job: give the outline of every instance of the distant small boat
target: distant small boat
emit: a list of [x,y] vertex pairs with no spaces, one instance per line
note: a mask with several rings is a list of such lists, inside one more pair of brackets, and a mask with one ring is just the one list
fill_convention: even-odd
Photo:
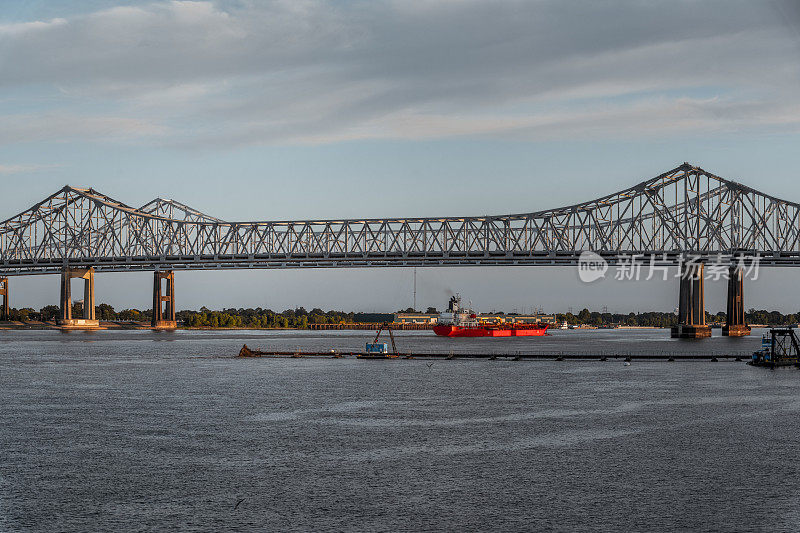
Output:
[[629,361],[624,361],[623,366],[631,366],[631,362]]

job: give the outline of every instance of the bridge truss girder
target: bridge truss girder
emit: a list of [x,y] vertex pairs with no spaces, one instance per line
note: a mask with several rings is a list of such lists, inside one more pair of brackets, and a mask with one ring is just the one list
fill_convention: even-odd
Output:
[[226,222],[174,201],[158,199],[135,209],[91,189],[66,187],[21,214],[0,223],[0,274],[58,273],[66,266],[93,266],[98,272],[167,269],[297,268],[484,265],[576,265],[581,252],[591,250],[613,263],[623,255],[657,255],[656,264],[677,264],[684,253],[708,257],[724,254],[759,255],[761,265],[800,266],[800,206],[757,191],[686,164],[615,194],[573,206],[524,214],[475,217],[321,220],[254,222]]

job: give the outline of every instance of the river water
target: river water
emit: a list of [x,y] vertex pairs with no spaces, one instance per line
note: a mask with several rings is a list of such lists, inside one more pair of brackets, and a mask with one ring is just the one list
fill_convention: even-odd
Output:
[[[756,369],[738,362],[643,362],[470,360],[232,359],[245,341],[251,348],[361,350],[371,332],[108,331],[64,334],[53,331],[0,331],[0,531],[377,531],[462,530],[543,531],[614,530],[799,531],[800,371]],[[667,330],[554,331],[552,337],[515,339],[440,339],[427,332],[400,332],[397,345],[403,351],[466,351],[582,353],[750,353],[759,346],[759,331],[748,339],[671,340]]]

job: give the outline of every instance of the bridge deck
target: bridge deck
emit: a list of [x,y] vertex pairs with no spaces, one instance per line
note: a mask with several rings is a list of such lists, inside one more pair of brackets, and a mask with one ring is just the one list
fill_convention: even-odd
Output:
[[350,268],[403,266],[554,266],[578,264],[582,252],[593,251],[612,264],[637,253],[657,265],[677,264],[683,254],[698,254],[706,260],[718,255],[738,254],[750,258],[758,256],[763,266],[800,266],[800,206],[719,177],[687,163],[617,193],[576,205],[528,213],[492,216],[232,222],[209,216],[178,202],[157,199],[136,209],[91,189],[65,187],[33,207],[0,223],[0,274],[9,275],[58,273],[65,267],[93,267],[99,272],[169,269],[310,268]]

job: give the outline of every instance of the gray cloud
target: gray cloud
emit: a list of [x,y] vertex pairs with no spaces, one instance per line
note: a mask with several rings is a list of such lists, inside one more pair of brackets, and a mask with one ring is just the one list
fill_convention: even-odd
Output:
[[[26,116],[15,114],[0,115],[0,142],[52,139],[151,139],[182,146],[229,146],[264,143],[321,143],[370,138],[427,138],[469,136],[544,140],[556,138],[631,137],[709,132],[734,132],[754,128],[770,131],[796,130],[800,122],[796,37],[785,5],[733,0],[648,2],[608,2],[429,0],[324,2],[312,0],[284,0],[269,2],[167,2],[115,8],[69,18],[0,25],[0,90],[12,94],[33,87],[59,89],[57,108]],[[103,114],[82,109],[99,105],[114,112]]]
[[144,137],[161,137],[168,130],[163,126],[148,120],[135,118],[104,115],[82,115],[65,112],[46,112],[38,114],[13,114],[0,116],[0,143],[5,144],[20,142],[31,142],[51,140],[64,141],[88,140],[95,141],[130,141]]
[[0,164],[0,175],[7,174],[15,174],[33,172],[44,170],[50,170],[61,167],[58,165],[27,164]]

